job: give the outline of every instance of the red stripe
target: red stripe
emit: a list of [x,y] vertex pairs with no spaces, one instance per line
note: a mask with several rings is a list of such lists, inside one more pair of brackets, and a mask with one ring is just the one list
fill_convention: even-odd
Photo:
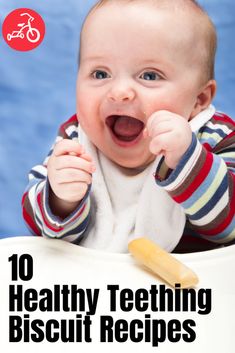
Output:
[[41,236],[41,233],[37,226],[34,222],[33,220],[24,208],[23,209],[23,216],[25,220],[28,225],[37,236]]
[[80,211],[79,212],[79,213],[74,215],[74,217],[70,220],[70,224],[71,223],[82,214],[86,206],[86,204],[84,204]]
[[26,222],[28,225],[36,235],[41,236],[41,234],[40,230],[34,221],[26,210],[25,206],[24,205],[25,199],[28,194],[28,192],[25,192],[23,195],[21,205],[22,203],[22,211],[23,217]]
[[212,146],[208,143],[203,143],[204,148],[208,151],[211,152],[212,150]]
[[55,228],[48,222],[46,217],[44,213],[43,206],[42,208],[41,202],[42,192],[40,192],[37,197],[37,200],[39,208],[41,212],[42,217],[44,222],[49,229],[55,232],[59,232],[63,230],[65,229],[63,227]]
[[226,162],[226,165],[229,167],[233,167],[234,169],[234,162]]
[[197,175],[194,179],[193,181],[187,189],[181,194],[177,196],[173,197],[173,198],[177,203],[181,203],[188,199],[202,183],[210,172],[213,161],[213,157],[212,153],[207,152],[209,153],[206,154],[206,158],[204,163]]
[[25,192],[22,197],[21,205],[23,206],[24,204],[25,199],[28,194],[28,192]]
[[23,217],[26,222],[28,225],[36,235],[40,236],[42,235],[40,230],[37,225],[34,221],[34,220],[26,210],[26,209],[25,205],[24,207],[25,199],[28,195],[28,191],[23,194],[23,195],[21,203],[22,207],[22,211]]
[[62,129],[64,131],[70,123],[77,123],[78,119],[76,114],[73,115],[73,116],[61,125],[60,129]]
[[[216,235],[222,232],[228,227],[232,220],[234,216],[235,212],[235,193],[233,189],[232,198],[230,204],[230,211],[224,222],[219,225],[218,227],[208,231],[204,231],[201,234],[205,235],[210,236]],[[235,176],[231,173],[229,174],[234,178],[233,183],[234,185],[235,183]]]
[[235,122],[228,116],[225,114],[217,115],[215,114],[212,119],[212,120],[214,119],[215,121],[219,121],[227,123],[229,122],[231,124],[235,126]]

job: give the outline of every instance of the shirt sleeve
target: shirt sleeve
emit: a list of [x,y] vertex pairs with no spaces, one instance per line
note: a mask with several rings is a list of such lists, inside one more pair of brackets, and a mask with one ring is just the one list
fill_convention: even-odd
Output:
[[32,234],[49,238],[59,238],[71,242],[75,242],[81,238],[85,231],[88,225],[90,216],[90,185],[86,194],[75,211],[66,218],[62,219],[52,213],[49,203],[49,189],[50,187],[47,176],[47,163],[50,156],[56,143],[64,138],[71,139],[78,139],[78,123],[75,115],[61,126],[55,142],[43,163],[32,168],[29,174],[29,182],[22,199],[22,210],[24,219]]
[[218,115],[211,121],[208,124],[198,135],[192,134],[192,142],[188,149],[175,169],[171,171],[167,168],[163,158],[159,163],[155,175],[157,184],[164,188],[174,200],[184,208],[187,219],[193,232],[204,239],[217,243],[229,243],[235,239],[235,125],[233,121],[227,117]]

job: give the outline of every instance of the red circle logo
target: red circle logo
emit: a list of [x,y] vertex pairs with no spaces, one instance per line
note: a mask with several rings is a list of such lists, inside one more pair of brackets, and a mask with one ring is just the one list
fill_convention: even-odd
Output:
[[2,33],[5,40],[8,45],[12,48],[19,51],[28,51],[33,49],[37,47],[42,41],[44,37],[45,33],[45,24],[41,16],[36,12],[30,9],[26,8],[20,8],[15,10],[8,14],[3,23],[2,29]]

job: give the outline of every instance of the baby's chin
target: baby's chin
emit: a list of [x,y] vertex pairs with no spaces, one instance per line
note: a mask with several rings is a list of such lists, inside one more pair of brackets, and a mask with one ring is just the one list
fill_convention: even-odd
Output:
[[145,160],[140,161],[139,158],[115,158],[111,156],[107,156],[108,158],[118,166],[127,169],[132,170],[133,172],[137,171],[141,171],[145,169],[149,164],[155,160],[156,156],[152,155],[151,155],[147,157],[149,158],[143,159]]

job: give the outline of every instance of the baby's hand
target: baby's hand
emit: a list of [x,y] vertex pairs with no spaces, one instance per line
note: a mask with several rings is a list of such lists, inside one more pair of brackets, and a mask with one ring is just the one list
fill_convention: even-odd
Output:
[[[92,158],[87,154],[85,152],[84,148],[78,143],[72,140],[64,139],[57,143],[50,158],[49,159],[47,168],[48,170],[48,177],[51,188],[54,194],[51,198],[52,204],[53,202],[52,208],[56,209],[58,214],[68,213],[74,209],[83,198],[86,193],[88,186],[92,181],[92,174],[95,170],[95,166],[92,161]],[[64,208],[60,213],[59,207]]]
[[181,116],[171,112],[162,110],[154,113],[149,118],[146,126],[148,135],[151,139],[149,147],[151,152],[156,155],[162,154],[165,158],[165,162],[169,168],[174,169],[177,165],[183,155],[186,151],[190,145],[192,140],[192,131],[190,127],[189,123],[186,119]]

